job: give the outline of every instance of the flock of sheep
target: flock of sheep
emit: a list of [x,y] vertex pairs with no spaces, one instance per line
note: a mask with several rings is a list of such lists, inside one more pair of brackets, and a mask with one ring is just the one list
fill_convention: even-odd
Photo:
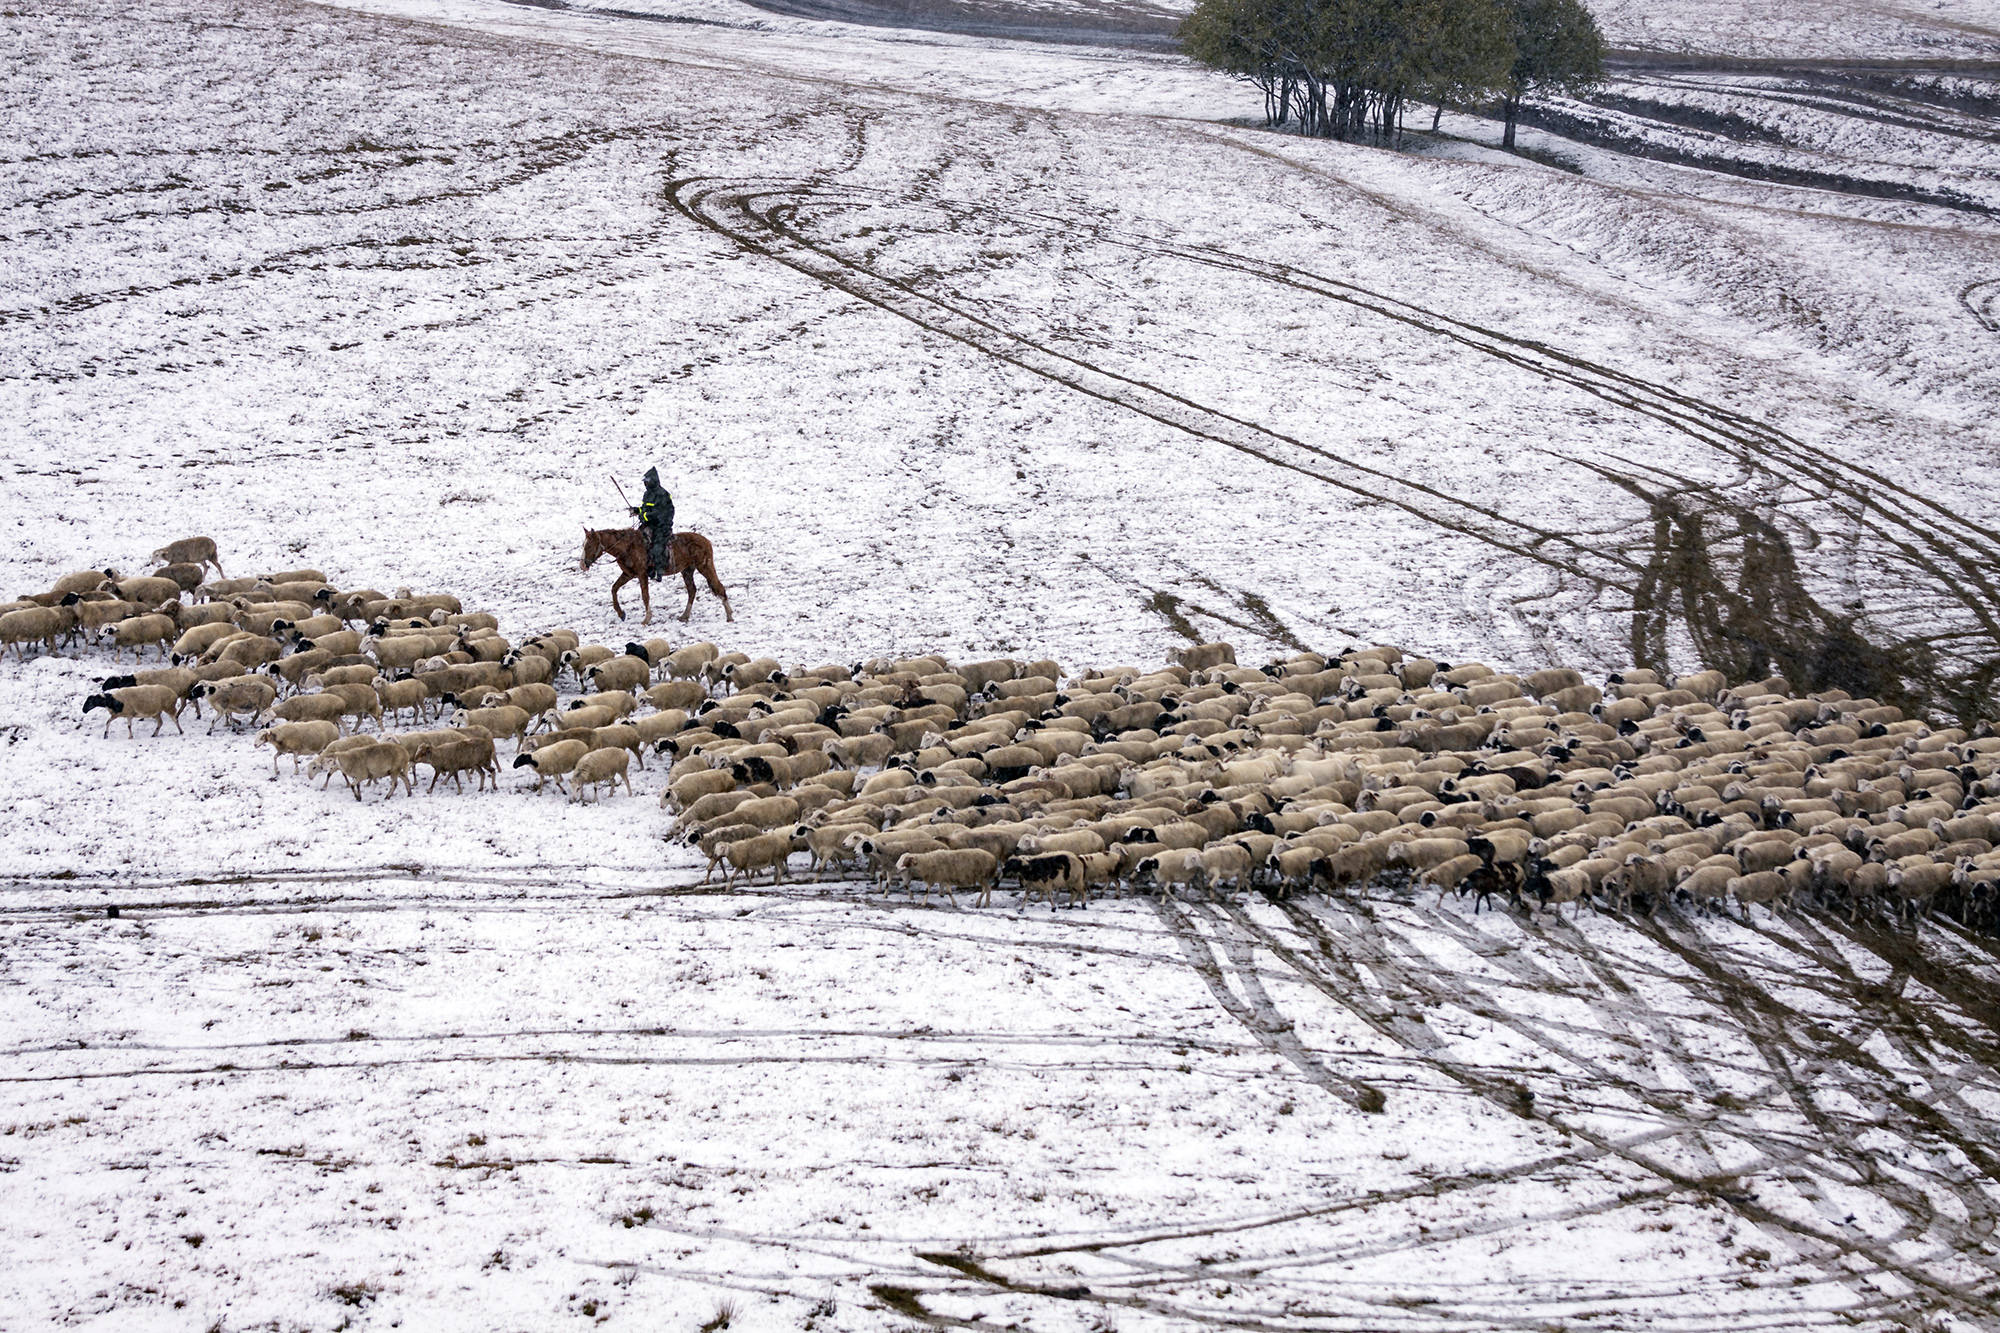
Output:
[[154,553],[166,566],[143,578],[89,570],[0,609],[0,644],[59,646],[81,640],[164,660],[106,680],[84,707],[160,731],[186,709],[258,725],[257,742],[360,795],[375,782],[413,794],[415,778],[499,786],[502,743],[536,789],[615,794],[650,754],[664,762],[668,836],[697,845],[729,886],[807,857],[814,873],[858,872],[887,887],[990,894],[1003,885],[1053,905],[1127,887],[1169,892],[1338,891],[1396,875],[1483,903],[1497,895],[1532,908],[1569,903],[1637,910],[1813,903],[1914,914],[1942,907],[1966,921],[1990,924],[2000,863],[2000,735],[1927,725],[1886,704],[1833,691],[1800,697],[1781,677],[1732,686],[1714,671],[1663,680],[1647,670],[1613,675],[1601,691],[1567,668],[1515,675],[1372,647],[1242,667],[1226,643],[1193,647],[1170,666],[1063,673],[1055,662],[999,659],[955,666],[938,656],[784,671],[777,660],[654,639],[611,649],[558,629],[514,644],[452,596],[335,590],[316,569],[225,579],[212,541],[191,537]]

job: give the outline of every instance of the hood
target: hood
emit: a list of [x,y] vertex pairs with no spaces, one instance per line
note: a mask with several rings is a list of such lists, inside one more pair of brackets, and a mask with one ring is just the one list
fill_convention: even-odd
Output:
[[660,480],[657,468],[649,468],[644,475],[643,480],[644,484],[650,487],[654,487],[659,486]]

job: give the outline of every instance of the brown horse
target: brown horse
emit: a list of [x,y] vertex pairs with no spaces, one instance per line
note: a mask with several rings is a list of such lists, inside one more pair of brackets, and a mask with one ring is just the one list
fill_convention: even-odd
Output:
[[[611,555],[622,571],[610,589],[613,609],[622,621],[626,616],[618,600],[618,590],[633,579],[639,581],[644,609],[644,625],[653,623],[648,582],[649,559],[645,532],[636,529],[586,530],[580,569],[587,571],[600,556]],[[671,539],[667,577],[679,572],[684,581],[688,601],[680,620],[688,622],[695,596],[695,573],[700,572],[715,595],[721,600],[728,620],[733,622],[733,612],[727,592],[715,572],[712,543],[694,532],[680,532]]]

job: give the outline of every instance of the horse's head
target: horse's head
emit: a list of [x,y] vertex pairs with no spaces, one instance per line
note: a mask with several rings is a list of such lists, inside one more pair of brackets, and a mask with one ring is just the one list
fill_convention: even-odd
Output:
[[585,541],[580,566],[580,571],[588,571],[595,560],[603,554],[605,549],[597,532],[585,528]]

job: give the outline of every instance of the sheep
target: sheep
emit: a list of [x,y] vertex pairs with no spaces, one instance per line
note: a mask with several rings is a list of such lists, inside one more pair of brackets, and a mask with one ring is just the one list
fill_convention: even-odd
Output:
[[[738,806],[761,797],[759,792],[730,790],[706,794],[681,808],[669,836],[675,837],[730,813]],[[669,804],[671,789],[660,796],[663,808]]]
[[1770,906],[1781,896],[1789,897],[1792,891],[1790,882],[1775,870],[1762,870],[1732,878],[1727,887],[1728,896],[1738,901],[1746,923],[1750,918],[1749,908],[1752,903],[1762,903],[1771,911],[1776,910]]
[[1597,876],[1579,864],[1553,871],[1545,876],[1543,881],[1542,906],[1556,908],[1560,915],[1560,905],[1591,901],[1598,883]]
[[173,541],[153,552],[150,559],[156,562],[173,563],[189,563],[201,566],[213,565],[218,576],[223,575],[215,542],[206,536],[194,536]]
[[793,761],[789,758],[751,754],[739,756],[733,755],[728,757],[731,772],[740,785],[769,784],[781,790],[794,786],[798,777],[812,772],[823,771],[826,763],[824,755],[814,755],[821,765],[821,769],[808,769],[804,774],[796,773]]
[[1237,664],[1233,647],[1225,642],[1211,642],[1175,651],[1173,658],[1190,672],[1206,671],[1219,666]]
[[1012,659],[993,659],[960,667],[958,673],[966,689],[974,693],[982,692],[991,684],[1001,681],[1011,680],[1019,669],[1020,664]]
[[[343,735],[325,746],[314,759],[306,765],[306,777],[323,776],[322,791],[329,787],[332,775],[339,772],[338,755],[348,750],[363,748],[376,744],[379,738],[371,738],[359,735]],[[415,737],[407,735],[398,739],[398,743],[404,745],[406,753]]]
[[626,644],[625,651],[629,654],[643,659],[652,667],[658,667],[673,651],[671,643],[664,638],[653,637],[641,642],[633,641]]
[[1195,888],[1205,884],[1205,871],[1199,848],[1172,848],[1145,857],[1133,865],[1132,878],[1135,884],[1151,883],[1163,897],[1170,895],[1176,887]]
[[526,682],[506,689],[503,701],[506,705],[520,708],[528,713],[533,725],[545,724],[557,707],[558,695],[553,687],[544,682]]
[[1693,904],[1706,910],[1723,901],[1727,897],[1729,882],[1738,877],[1739,871],[1732,861],[1724,864],[1705,864],[1682,868],[1677,874],[1676,888],[1686,893]]
[[701,884],[709,882],[718,866],[722,865],[726,848],[729,843],[761,835],[764,831],[749,825],[731,823],[726,821],[717,824],[706,826],[696,831],[693,842],[706,858],[706,866]]
[[595,691],[618,691],[631,694],[645,687],[651,679],[651,667],[646,659],[628,654],[609,659],[589,668],[583,673]]
[[757,870],[771,868],[773,884],[785,878],[790,855],[796,850],[798,841],[791,831],[764,833],[726,843],[720,850],[729,867],[725,880],[725,889],[732,888],[738,875],[748,873],[753,879]]
[[158,606],[164,603],[179,603],[184,590],[172,579],[141,576],[122,580],[116,585],[120,598],[143,606]]
[[[1083,860],[1073,852],[1059,852],[1043,855],[1014,855],[1001,863],[1000,876],[1015,878],[1022,887],[1021,908],[1025,909],[1030,898],[1038,893],[1046,897],[1053,911],[1056,890],[1068,890],[1073,901],[1087,906],[1088,888]],[[990,900],[990,883],[976,905],[986,906]]]
[[570,776],[576,785],[572,800],[581,800],[587,790],[601,785],[609,787],[614,795],[619,781],[624,781],[628,795],[633,793],[628,771],[632,755],[628,749],[604,747],[590,750],[574,764]]
[[383,679],[373,664],[363,663],[324,666],[303,682],[309,688],[324,688],[331,685],[359,684],[374,687]]
[[863,838],[854,844],[855,850],[877,877],[884,880],[886,889],[887,876],[900,856],[912,852],[952,850],[947,844],[926,829],[892,828]]
[[361,651],[373,657],[384,670],[410,672],[426,659],[434,655],[434,644],[429,637],[420,635],[381,637],[371,635],[363,641]]
[[1426,866],[1417,877],[1417,883],[1430,885],[1439,889],[1439,902],[1443,900],[1445,894],[1459,888],[1466,880],[1486,866],[1486,862],[1480,857],[1467,852]]
[[1887,887],[1896,894],[1900,912],[1911,917],[1919,912],[1929,916],[1935,894],[1951,882],[1956,869],[1952,862],[1922,861],[1912,864],[1916,857],[1905,861],[1889,863],[1887,867]]
[[498,738],[511,738],[516,742],[517,754],[522,750],[531,718],[525,709],[510,704],[496,707],[456,710],[448,723],[454,728],[479,727]]
[[276,688],[269,681],[248,675],[235,675],[200,683],[190,688],[190,697],[197,701],[205,699],[216,713],[208,732],[212,734],[217,724],[228,719],[233,727],[235,715],[241,714],[253,719],[272,707],[276,696]]
[[182,730],[178,718],[182,700],[172,689],[161,685],[135,685],[89,696],[82,707],[85,714],[100,706],[107,710],[107,718],[103,735],[107,739],[112,720],[121,717],[127,721],[129,739],[133,734],[134,719],[152,718],[156,723],[154,737],[160,734],[166,720],[174,720],[178,734]]
[[374,683],[381,709],[389,716],[399,719],[402,712],[409,710],[413,721],[423,721],[429,708],[430,696],[428,689],[422,682],[408,679],[395,681],[377,679]]
[[206,568],[200,564],[180,563],[170,563],[153,570],[149,578],[169,580],[178,586],[183,594],[195,594],[205,580]]
[[198,657],[219,641],[241,632],[233,623],[223,621],[188,627],[174,642],[171,649],[172,656],[177,659]]
[[255,634],[244,634],[223,642],[204,656],[210,660],[230,662],[247,671],[277,661],[284,651],[277,641]]
[[1700,672],[1680,675],[1674,678],[1673,685],[1676,690],[1684,690],[1692,693],[1702,700],[1712,701],[1718,698],[1727,686],[1727,679],[1723,672],[1715,669]]
[[637,731],[643,744],[654,746],[678,733],[685,728],[688,719],[686,713],[677,709],[654,713],[637,718],[632,724]]
[[76,571],[60,576],[52,586],[52,594],[57,597],[73,593],[92,592],[116,583],[118,576],[114,569]]
[[[536,773],[535,792],[541,791],[545,781],[553,778],[557,790],[568,793],[563,779],[590,750],[588,743],[581,740],[565,740],[524,753],[517,753],[512,768],[533,767]],[[454,720],[454,725],[464,725]]]
[[41,643],[51,655],[57,651],[57,641],[78,622],[75,613],[64,607],[30,607],[9,612],[0,616],[0,651],[10,644],[14,647],[19,660],[26,661],[26,645]]
[[860,823],[836,823],[818,826],[803,824],[794,827],[794,838],[805,840],[805,849],[810,855],[810,869],[816,873],[828,866],[851,864],[856,860],[855,843],[876,831],[871,825]]
[[645,690],[646,701],[654,708],[662,711],[673,710],[691,710],[699,707],[706,699],[706,692],[697,681],[664,681]]
[[633,694],[616,690],[597,692],[581,696],[569,705],[571,709],[588,707],[609,709],[614,720],[621,720],[637,710],[638,702]]
[[130,673],[107,677],[99,682],[100,691],[139,685],[159,685],[170,689],[181,699],[193,707],[196,717],[200,716],[199,703],[193,701],[192,690],[202,680],[193,670],[183,667],[164,667],[149,669],[137,669]]
[[231,619],[241,628],[256,635],[269,636],[282,632],[278,627],[283,624],[294,623],[311,617],[315,610],[309,603],[272,601],[254,602],[240,596],[230,601],[233,608]]
[[342,716],[354,718],[355,730],[359,730],[364,719],[372,717],[376,721],[378,732],[384,730],[381,699],[372,686],[361,684],[334,684],[326,687],[321,693],[339,700],[342,706]]
[[736,805],[730,812],[732,819],[766,828],[773,828],[796,823],[800,814],[800,804],[795,797],[774,795],[756,798]]
[[1257,863],[1250,849],[1240,843],[1226,842],[1207,847],[1201,851],[1201,865],[1206,886],[1211,893],[1217,893],[1224,884],[1238,890],[1246,888]]
[[1055,833],[1033,835],[1020,839],[1019,848],[1021,854],[1033,856],[1061,853],[1080,855],[1101,853],[1108,849],[1106,841],[1101,835],[1088,830],[1073,829]]
[[764,657],[740,662],[732,662],[722,666],[720,673],[720,680],[727,683],[732,689],[740,691],[749,686],[770,682],[783,686],[787,679],[777,658]]
[[317,636],[309,636],[297,630],[292,631],[294,644],[302,648],[309,644],[311,648],[337,656],[356,654],[362,650],[364,638],[357,630],[337,629]]
[[1322,847],[1310,844],[1289,846],[1280,844],[1266,855],[1265,864],[1269,879],[1286,889],[1300,888],[1309,883],[1314,863],[1326,854]]
[[1469,845],[1465,840],[1443,837],[1426,837],[1404,840],[1392,850],[1389,857],[1391,864],[1404,865],[1415,871],[1422,872],[1469,853]]
[[878,734],[825,740],[821,746],[822,751],[837,764],[849,769],[880,768],[895,751],[895,743],[890,736]]
[[629,724],[616,724],[593,729],[589,736],[594,749],[616,748],[626,753],[644,771],[644,743],[637,727]]
[[669,681],[685,680],[690,681],[698,679],[706,666],[715,661],[720,655],[720,650],[714,643],[700,642],[685,646],[669,655],[661,662],[656,664],[664,669],[664,673]]
[[711,794],[735,791],[737,785],[736,780],[729,769],[703,769],[670,782],[666,796],[674,806],[685,809],[696,801]]
[[454,733],[444,737],[403,738],[410,752],[412,765],[421,763],[433,768],[433,777],[426,791],[434,790],[441,778],[450,777],[456,789],[462,791],[461,775],[468,771],[476,774],[476,790],[483,790],[490,778],[497,791],[498,785],[494,743],[489,735],[473,733]]
[[303,757],[318,754],[339,735],[339,729],[332,723],[320,721],[276,724],[261,730],[253,743],[259,746],[268,745],[273,748],[273,777],[278,777],[280,756],[287,755],[293,756],[295,776],[299,771]]
[[[362,800],[362,787],[386,779],[389,785],[389,796],[393,797],[397,782],[402,782],[407,795],[414,795],[410,778],[411,760],[405,748],[396,741],[374,739],[332,753],[334,764],[347,782],[357,802]],[[330,752],[322,750],[322,758]]]
[[990,887],[998,872],[999,863],[992,853],[976,848],[912,851],[901,854],[894,863],[894,876],[907,887],[922,882],[926,903],[933,887],[943,890],[949,900],[956,906],[955,889],[982,889],[982,904],[990,898]]
[[495,632],[483,631],[479,632],[461,631],[452,651],[462,652],[477,661],[494,663],[512,667],[512,644]]
[[340,695],[328,692],[295,695],[267,706],[263,713],[268,717],[290,722],[307,721],[328,721],[338,726],[349,714],[348,701]]
[[1650,906],[1665,902],[1674,884],[1675,867],[1663,857],[1633,855],[1626,858],[1625,863],[1605,877],[1603,885],[1614,906],[1623,911],[1635,897],[1643,897]]

